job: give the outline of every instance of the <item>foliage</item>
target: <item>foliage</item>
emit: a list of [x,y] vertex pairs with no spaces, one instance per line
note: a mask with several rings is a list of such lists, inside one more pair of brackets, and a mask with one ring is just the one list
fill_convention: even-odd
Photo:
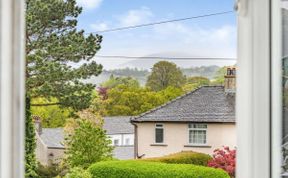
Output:
[[92,178],[92,174],[88,171],[80,167],[75,167],[74,169],[73,167],[65,177],[68,178]]
[[225,171],[232,177],[235,177],[236,161],[236,151],[235,149],[231,150],[229,147],[225,147],[222,149],[218,149],[214,150],[213,159],[208,162],[208,166],[211,167],[223,169]]
[[46,178],[44,177],[55,177],[60,174],[61,174],[62,170],[57,164],[53,164],[49,166],[44,166],[39,163],[38,164],[37,175],[38,173],[39,177],[43,178],[42,177]]
[[109,79],[110,80],[108,80],[101,84],[101,87],[108,88],[113,88],[119,85],[125,85],[131,87],[138,87],[140,86],[139,82],[135,79],[131,77],[114,77],[112,74]]
[[[85,84],[81,81],[90,77],[99,75],[102,70],[102,66],[91,60],[100,48],[100,44],[102,40],[101,36],[91,34],[86,36],[83,30],[77,31],[77,18],[83,9],[75,5],[77,0],[26,0],[26,41],[26,69],[25,74],[26,80],[26,92],[29,102],[26,102],[26,107],[28,114],[26,112],[26,126],[25,145],[26,153],[25,157],[26,163],[26,177],[35,177],[36,164],[35,157],[35,132],[30,114],[30,99],[43,98],[47,99],[48,103],[33,103],[33,106],[46,106],[59,105],[62,107],[70,107],[74,110],[80,110],[89,107],[92,97],[91,92],[95,87],[91,84]],[[52,102],[55,98],[58,102]],[[79,67],[75,67],[77,63]]]
[[159,91],[164,89],[168,87],[169,86],[178,87],[178,88],[182,86],[185,82],[185,77],[179,67],[177,67],[175,63],[165,61],[161,61],[153,65],[152,72],[148,77],[148,79],[146,85],[146,86],[151,88],[154,91]]
[[30,105],[30,98],[26,96],[26,102],[25,127],[26,128],[25,131],[25,177],[33,178],[38,177],[37,172],[36,174],[37,166],[37,165],[35,153],[36,143],[35,132],[34,123],[31,116]]
[[215,65],[211,65],[209,66],[203,66],[195,67],[183,68],[181,69],[184,75],[189,76],[202,76],[207,78],[212,79],[217,71],[220,67]]
[[[70,107],[76,110],[80,110],[89,107],[91,98],[91,92],[95,87],[91,84],[85,84],[81,81],[92,76],[96,76],[101,73],[102,66],[91,60],[100,48],[100,44],[102,40],[101,36],[91,34],[86,36],[83,30],[77,31],[77,18],[83,9],[75,5],[77,0],[26,0],[26,58],[26,90],[31,98],[46,98],[50,103],[33,103],[33,105],[41,106],[54,105],[60,105],[63,107]],[[57,102],[52,102],[52,99],[57,99]]]
[[120,76],[128,76],[133,77],[137,78],[135,77],[141,77],[146,76],[150,73],[149,72],[148,70],[143,70],[136,68],[129,68],[127,67],[123,69],[116,69],[110,70],[106,71],[108,70],[102,71],[105,73],[109,73],[113,75]]
[[106,135],[105,131],[102,128],[102,123],[97,120],[92,113],[86,112],[81,114],[80,119],[75,120],[71,120],[71,122],[66,125],[69,125],[65,128],[66,138],[66,146],[67,150],[65,154],[66,154],[66,162],[69,168],[78,167],[87,168],[90,164],[111,158],[112,146],[110,146],[111,142]]
[[177,153],[161,157],[152,158],[142,159],[143,161],[156,162],[170,163],[177,164],[191,164],[196,165],[207,166],[208,161],[212,159],[209,155],[201,153],[190,151],[183,151],[178,153]]
[[209,85],[210,81],[208,78],[200,76],[193,76],[195,77],[191,77],[187,78],[186,83],[194,84],[203,85]]
[[197,76],[193,77],[188,77],[186,81],[185,85],[182,86],[182,88],[185,92],[189,92],[197,88],[198,87],[205,85],[209,85],[210,84],[210,80],[208,78],[200,76]]
[[224,77],[226,73],[227,69],[227,66],[226,66],[219,68],[215,75],[213,82],[213,84],[219,84],[223,85],[224,83]]
[[208,178],[229,178],[227,173],[219,169],[210,168],[206,167],[192,165],[184,164],[169,164],[153,162],[135,161],[109,161],[107,162],[101,162],[94,164],[88,169],[95,178],[117,178],[121,177],[138,178],[143,178],[147,177],[152,178],[188,178],[186,177],[193,178],[201,178],[199,177]]
[[[70,117],[73,110],[69,108],[62,108],[57,105],[53,105],[44,107],[40,106],[33,106],[31,107],[31,111],[33,115],[36,115],[41,117],[41,122],[42,126],[46,128],[50,128],[63,127],[67,119]],[[43,98],[36,98],[32,100],[32,103],[44,103],[50,102],[46,100],[48,99]],[[53,102],[57,102],[56,98],[55,100],[54,98]]]
[[183,94],[182,89],[172,87],[168,87],[164,90],[158,92],[152,91],[150,89],[142,87],[132,87],[124,85],[119,85],[109,90],[108,91],[108,96],[106,100],[102,100],[100,96],[95,98],[91,107],[95,111],[103,115],[113,116],[117,116],[121,115],[128,116],[137,115],[147,111],[158,106]]

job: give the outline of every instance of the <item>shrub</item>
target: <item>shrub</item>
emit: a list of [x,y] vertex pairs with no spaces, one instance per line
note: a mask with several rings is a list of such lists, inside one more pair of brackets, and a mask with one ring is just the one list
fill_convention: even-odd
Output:
[[207,166],[208,161],[212,159],[212,157],[211,156],[207,154],[199,153],[191,151],[183,151],[178,153],[177,153],[161,157],[152,158],[142,159],[143,161],[156,162],[170,163],[179,164],[191,164],[198,165]]
[[67,173],[65,177],[68,178],[92,178],[92,174],[86,170],[85,170],[82,168],[79,167],[75,167],[71,169],[68,174]]
[[61,169],[57,164],[53,164],[49,166],[45,166],[40,164],[41,163],[38,163],[37,174],[40,177],[54,177],[60,174],[62,170]]
[[236,159],[236,151],[235,149],[231,150],[230,149],[229,147],[225,147],[222,149],[218,149],[214,150],[213,159],[208,162],[208,166],[210,167],[219,168],[225,170],[231,177],[235,177]]
[[140,161],[131,160],[129,161],[115,161],[99,162],[92,165],[88,170],[92,175],[93,178],[176,178],[174,177],[181,178],[229,178],[229,175],[223,170],[199,166],[184,164],[168,164],[164,163]]

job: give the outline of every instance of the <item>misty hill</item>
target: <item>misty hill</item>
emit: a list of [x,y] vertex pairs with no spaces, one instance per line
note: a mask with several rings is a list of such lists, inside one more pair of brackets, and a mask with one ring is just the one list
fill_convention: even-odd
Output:
[[[127,68],[129,67],[121,69],[105,70],[100,75],[96,77],[92,77],[91,79],[87,80],[87,82],[92,83],[98,85],[103,82],[109,79],[110,76],[113,75],[116,77],[132,77],[138,80],[141,85],[145,85],[148,75],[149,77],[150,71],[136,68]],[[220,67],[215,65],[211,65],[213,66],[203,66],[197,67],[181,68],[181,69],[184,75],[188,76],[202,76],[206,77],[210,79],[214,78],[215,74]]]

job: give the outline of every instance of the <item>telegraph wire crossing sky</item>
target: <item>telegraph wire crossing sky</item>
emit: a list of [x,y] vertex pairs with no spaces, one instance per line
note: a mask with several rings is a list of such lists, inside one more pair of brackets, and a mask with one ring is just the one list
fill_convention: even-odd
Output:
[[[79,16],[78,23],[78,29],[85,29],[85,33],[96,32],[103,36],[103,41],[100,50],[95,58],[97,62],[103,64],[104,68],[110,69],[128,66],[131,67],[129,63],[134,63],[138,59],[126,58],[108,58],[102,56],[116,56],[141,57],[140,63],[146,62],[145,56],[150,61],[153,56],[157,57],[184,58],[190,57],[209,58],[236,58],[236,17],[235,13],[228,10],[233,8],[234,0],[221,0],[221,2],[216,2],[212,0],[203,0],[199,1],[183,0],[179,1],[173,0],[144,0],[142,1],[128,0],[115,1],[111,0],[77,0],[77,3],[83,7],[83,13]],[[219,61],[213,60],[200,62],[194,60],[189,63],[185,62],[185,66],[189,65],[193,66],[206,65],[227,65],[234,64],[236,60],[223,60]],[[187,20],[164,23],[160,23],[167,21],[200,16],[228,11],[227,13],[220,15],[214,15],[203,18],[195,18],[191,20]],[[179,59],[176,65],[184,65]],[[136,28],[121,29],[123,27],[136,27]],[[107,32],[110,30],[116,30],[120,28],[121,30]],[[156,26],[153,24],[161,22]],[[141,25],[147,25],[140,28]]]

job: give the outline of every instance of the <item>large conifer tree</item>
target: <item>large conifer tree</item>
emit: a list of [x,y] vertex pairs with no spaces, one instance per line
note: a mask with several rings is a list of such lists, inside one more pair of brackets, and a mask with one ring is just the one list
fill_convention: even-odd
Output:
[[[91,92],[95,87],[91,84],[86,84],[81,81],[90,77],[99,75],[102,70],[102,66],[91,60],[96,53],[100,48],[102,37],[98,35],[85,35],[84,30],[77,30],[77,18],[83,9],[77,6],[75,0],[26,0],[26,92],[27,100],[26,98],[27,111],[32,105],[39,106],[59,105],[63,107],[69,107],[75,110],[80,110],[86,108],[90,105],[91,96]],[[36,169],[34,165],[35,158],[34,136],[35,132],[32,125],[32,120],[27,113],[26,122],[26,145],[33,145],[26,148],[26,173],[30,169]],[[52,102],[46,103],[29,103],[34,98],[45,98]]]

